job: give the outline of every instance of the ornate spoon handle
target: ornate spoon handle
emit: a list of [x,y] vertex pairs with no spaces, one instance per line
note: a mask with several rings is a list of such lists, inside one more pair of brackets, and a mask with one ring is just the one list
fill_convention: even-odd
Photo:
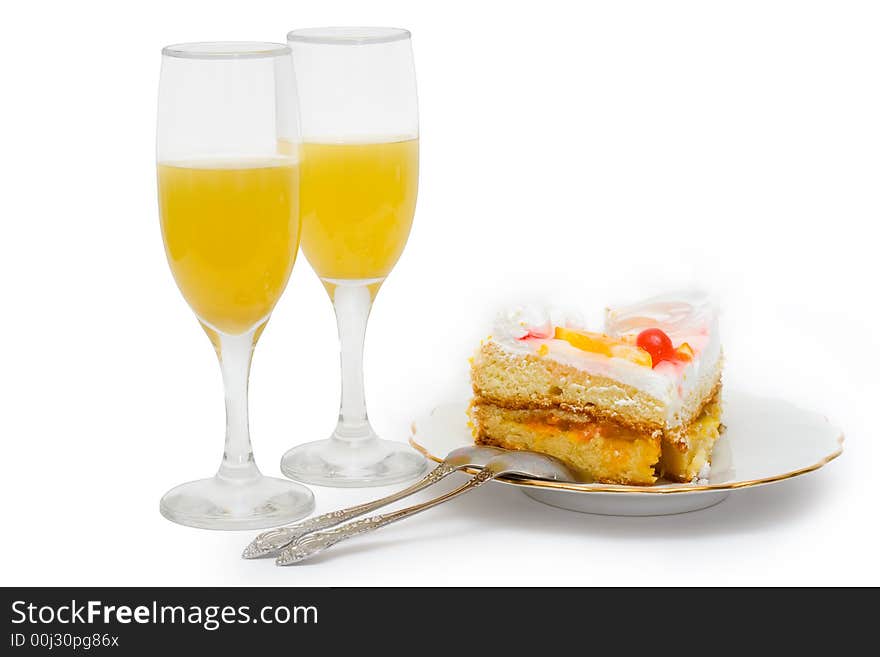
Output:
[[283,549],[276,560],[276,564],[284,566],[293,564],[306,560],[339,542],[363,534],[414,515],[440,504],[471,490],[494,478],[498,473],[484,469],[465,484],[449,492],[420,504],[411,506],[394,512],[370,517],[347,524],[332,530],[311,534],[300,539]]
[[442,462],[419,481],[402,490],[377,500],[317,516],[295,524],[266,531],[258,535],[245,549],[242,554],[243,558],[249,559],[267,556],[274,553],[307,534],[334,526],[409,496],[437,482],[458,469],[454,466]]

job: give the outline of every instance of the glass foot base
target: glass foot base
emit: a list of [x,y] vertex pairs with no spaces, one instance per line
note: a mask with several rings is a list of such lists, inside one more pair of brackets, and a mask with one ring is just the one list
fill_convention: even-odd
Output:
[[298,520],[309,514],[314,509],[314,498],[312,492],[304,486],[286,480],[261,476],[241,481],[225,479],[216,477],[189,482],[173,488],[162,497],[159,510],[165,518],[183,525],[200,528],[226,530],[241,530],[270,528]]
[[364,487],[388,485],[416,478],[425,472],[427,464],[423,456],[405,444],[373,437],[365,441],[350,443],[334,438],[307,443],[291,449],[282,457],[281,470],[284,475],[293,479],[312,484],[335,487]]

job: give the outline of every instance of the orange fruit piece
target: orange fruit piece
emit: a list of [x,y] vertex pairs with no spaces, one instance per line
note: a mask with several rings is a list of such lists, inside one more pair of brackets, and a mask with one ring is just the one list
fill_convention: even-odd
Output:
[[611,346],[612,356],[628,360],[638,365],[650,368],[654,365],[650,353],[640,347],[624,343],[619,345]]
[[683,361],[688,362],[694,359],[694,351],[687,342],[683,342],[680,346],[676,348],[675,352],[678,358]]
[[649,353],[639,347],[603,334],[577,330],[561,327],[555,327],[554,338],[568,342],[577,349],[611,357],[622,358],[643,366],[652,367],[652,360]]

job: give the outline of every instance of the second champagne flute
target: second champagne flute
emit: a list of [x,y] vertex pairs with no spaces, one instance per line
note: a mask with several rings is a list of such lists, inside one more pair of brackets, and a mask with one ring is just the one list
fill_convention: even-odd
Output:
[[338,424],[330,438],[294,447],[283,456],[281,469],[289,478],[330,486],[369,486],[390,484],[418,476],[426,468],[423,457],[403,443],[378,439],[367,419],[363,383],[363,349],[367,320],[375,295],[401,255],[410,232],[418,186],[418,113],[414,67],[409,31],[393,28],[313,28],[289,32],[299,93],[303,133],[301,180],[302,247],[304,254],[326,288],[336,312],[341,350],[342,392]]

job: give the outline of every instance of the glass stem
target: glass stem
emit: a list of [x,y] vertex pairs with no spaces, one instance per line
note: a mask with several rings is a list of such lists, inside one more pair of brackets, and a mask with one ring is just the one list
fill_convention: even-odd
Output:
[[251,480],[261,475],[255,463],[249,434],[248,415],[248,378],[255,342],[255,334],[261,326],[249,332],[241,335],[228,335],[217,333],[215,343],[221,367],[225,394],[226,416],[226,436],[223,458],[217,476],[224,479],[240,481]]
[[372,294],[367,285],[353,285],[337,284],[333,296],[334,307],[337,319],[341,354],[341,399],[339,420],[333,437],[350,444],[364,441],[375,437],[367,416],[364,388],[363,371],[363,355],[366,327],[372,304]]

